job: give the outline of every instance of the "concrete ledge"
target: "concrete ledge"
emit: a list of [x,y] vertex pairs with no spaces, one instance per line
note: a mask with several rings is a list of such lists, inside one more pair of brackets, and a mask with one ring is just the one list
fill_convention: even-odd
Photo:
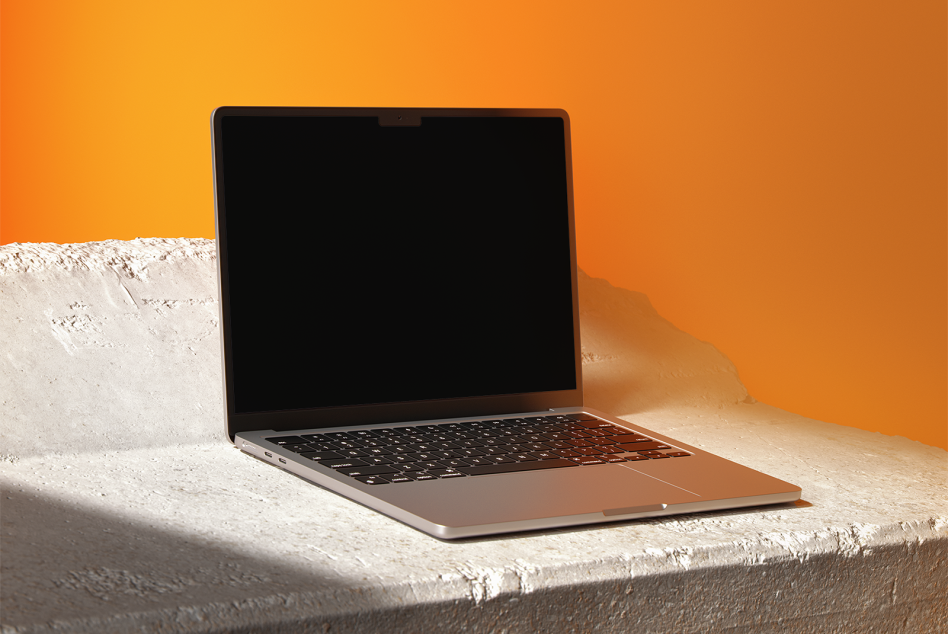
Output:
[[948,453],[911,441],[810,420],[752,401],[727,358],[658,317],[644,296],[581,276],[584,359],[589,405],[803,486],[803,500],[797,504],[451,542],[439,541],[240,453],[222,439],[213,247],[207,241],[145,240],[74,245],[7,245],[0,248],[0,369],[2,568],[2,632],[501,632],[787,632],[946,632],[948,612]]

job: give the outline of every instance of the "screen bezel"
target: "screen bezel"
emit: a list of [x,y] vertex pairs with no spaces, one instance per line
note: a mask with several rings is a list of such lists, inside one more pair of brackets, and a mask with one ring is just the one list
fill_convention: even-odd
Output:
[[[263,430],[285,431],[470,417],[490,417],[560,408],[582,407],[582,364],[579,319],[573,190],[569,117],[565,110],[557,109],[384,108],[261,107],[242,107],[224,106],[214,110],[211,117],[215,220],[225,419],[228,438],[233,442],[236,433]],[[422,117],[557,117],[563,121],[566,173],[576,389],[476,397],[472,397],[248,413],[236,413],[232,362],[225,198],[224,194],[222,121],[226,116],[293,117],[346,117],[359,116],[380,118],[383,125],[417,125]]]

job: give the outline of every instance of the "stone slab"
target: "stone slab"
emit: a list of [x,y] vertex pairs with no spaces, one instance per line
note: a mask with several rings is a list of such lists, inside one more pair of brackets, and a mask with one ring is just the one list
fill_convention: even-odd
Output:
[[0,248],[0,379],[2,450],[0,465],[0,631],[9,632],[360,632],[373,631],[562,632],[948,632],[948,453],[916,442],[807,419],[752,401],[730,362],[710,345],[696,340],[659,317],[643,295],[581,276],[584,370],[590,406],[620,414],[625,419],[802,486],[803,501],[793,504],[448,542],[443,542],[242,454],[223,440],[212,242],[147,240],[76,245],[7,245]]

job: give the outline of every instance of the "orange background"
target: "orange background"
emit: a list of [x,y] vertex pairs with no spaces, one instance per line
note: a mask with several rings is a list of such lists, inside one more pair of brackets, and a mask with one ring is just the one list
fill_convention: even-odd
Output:
[[4,0],[2,4],[2,206],[0,242],[74,242],[141,237],[214,237],[208,116],[219,105],[562,107],[572,115],[579,263],[587,273],[647,294],[661,314],[688,333],[714,343],[734,361],[751,394],[760,400],[806,416],[948,447],[948,228],[946,224],[947,14],[945,2],[739,1],[478,2],[173,1],[165,2]]

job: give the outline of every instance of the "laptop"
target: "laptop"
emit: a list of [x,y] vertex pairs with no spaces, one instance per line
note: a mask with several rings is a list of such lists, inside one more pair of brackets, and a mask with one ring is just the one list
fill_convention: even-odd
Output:
[[583,405],[569,116],[561,109],[310,108],[220,107],[211,114],[226,432],[239,450],[442,540],[788,502],[800,498],[801,488]]

